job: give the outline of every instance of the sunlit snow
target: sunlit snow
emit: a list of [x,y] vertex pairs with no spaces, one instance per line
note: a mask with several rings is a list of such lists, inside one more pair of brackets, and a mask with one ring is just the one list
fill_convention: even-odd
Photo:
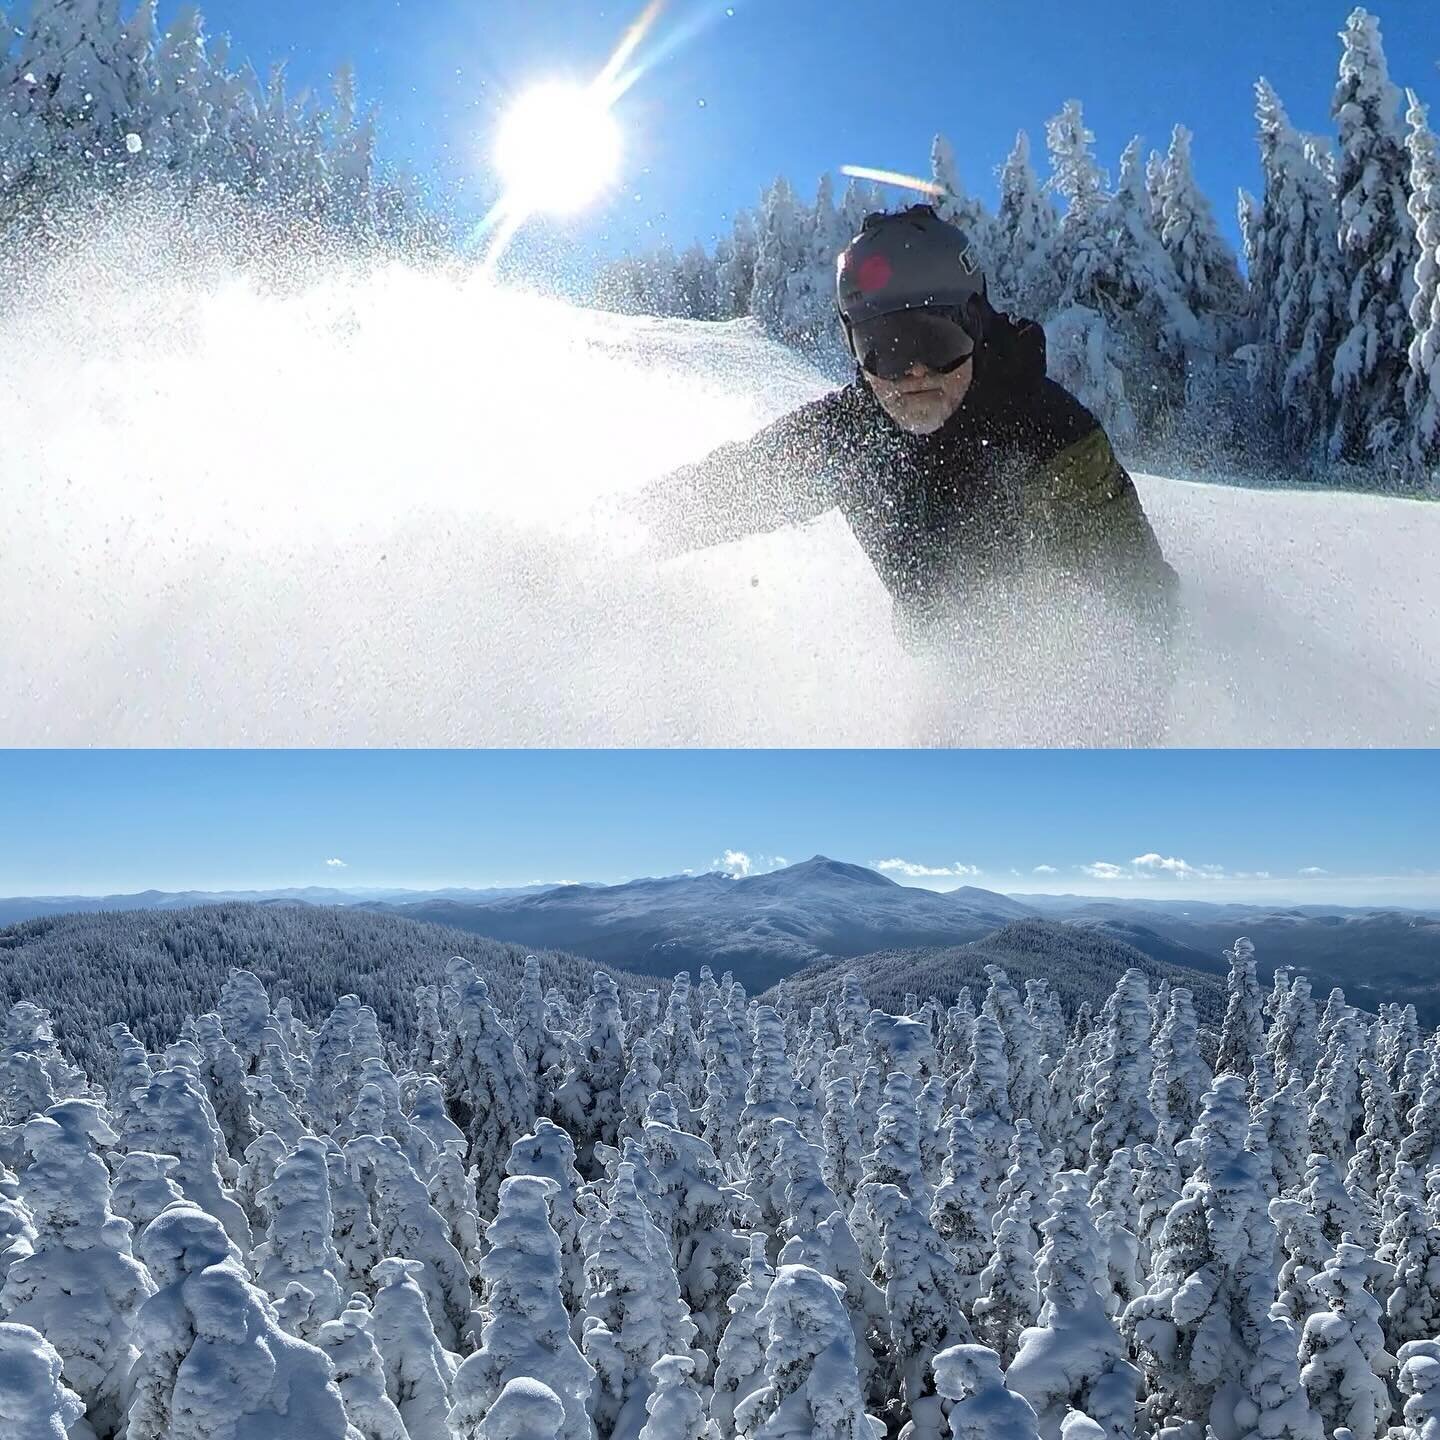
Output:
[[[664,562],[645,558],[636,526],[608,521],[612,499],[821,392],[826,381],[746,324],[710,325],[614,317],[492,286],[465,272],[296,260],[280,285],[218,264],[164,232],[105,231],[10,294],[0,324],[0,743],[531,744],[903,744],[940,738],[1002,744],[1086,741],[1087,696],[1074,695],[1070,720],[1040,715],[988,670],[972,676],[966,693],[937,698],[895,644],[883,591],[839,518]],[[1440,734],[1440,505],[1389,499],[1198,484],[1140,475],[1137,484],[1186,589],[1195,629],[1183,666],[1171,739],[1180,744],[1434,743]],[[1068,684],[1060,671],[1040,677],[1057,693]]]

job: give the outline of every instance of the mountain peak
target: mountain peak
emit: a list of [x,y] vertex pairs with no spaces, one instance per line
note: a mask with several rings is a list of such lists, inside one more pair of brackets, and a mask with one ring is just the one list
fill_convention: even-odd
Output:
[[766,881],[777,882],[783,885],[800,885],[820,883],[838,883],[890,888],[895,887],[895,882],[871,869],[818,854],[808,859],[765,874],[745,877],[745,882]]

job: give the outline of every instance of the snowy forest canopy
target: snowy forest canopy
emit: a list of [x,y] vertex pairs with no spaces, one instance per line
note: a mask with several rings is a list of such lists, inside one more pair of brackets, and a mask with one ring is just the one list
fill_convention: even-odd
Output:
[[1423,1033],[1410,1006],[1359,1012],[1337,990],[1320,1006],[1304,976],[1282,967],[1264,992],[1247,939],[1231,949],[1225,1008],[1217,1026],[1201,1024],[1189,989],[1128,970],[1105,1001],[1066,1012],[1051,984],[989,967],[984,987],[877,1010],[852,972],[807,1008],[785,986],[766,1004],[707,968],[648,989],[597,971],[583,997],[544,984],[538,958],[525,959],[503,1002],[486,967],[457,956],[414,992],[403,1044],[352,994],[309,1025],[289,998],[234,968],[208,1010],[153,1047],[116,1022],[107,1084],[63,1058],[50,1015],[26,999],[11,1005],[0,1032],[0,1423],[10,1440],[410,1440],[1197,1440],[1431,1440],[1440,1424],[1440,1037]]
[[[1167,151],[1143,154],[1140,136],[1125,147],[1115,180],[1098,163],[1080,102],[1072,99],[1044,127],[1050,174],[1040,181],[1024,130],[1001,168],[999,209],[993,215],[965,186],[983,160],[958,157],[943,134],[933,141],[930,181],[944,192],[935,207],[967,233],[985,265],[991,298],[999,308],[1045,322],[1052,374],[1098,414],[1119,444],[1156,460],[1189,456],[1408,488],[1440,485],[1440,154],[1418,95],[1391,83],[1377,18],[1358,8],[1345,23],[1332,109],[1334,136],[1302,134],[1290,121],[1279,95],[1263,77],[1255,86],[1261,193],[1238,195],[1244,272],[1195,180],[1190,130],[1176,124]],[[754,318],[768,334],[813,353],[827,368],[848,363],[834,312],[834,260],[867,213],[922,199],[853,180],[839,198],[827,174],[812,204],[782,176],[709,252],[697,243],[678,256],[666,248],[618,262],[603,277],[601,296],[618,309],[703,319]]]
[[126,15],[121,0],[29,0],[28,11],[7,18],[0,4],[0,237],[13,227],[29,231],[47,226],[67,202],[144,186],[165,187],[167,195],[222,195],[339,233],[388,241],[432,232],[412,194],[376,161],[376,114],[359,109],[352,72],[341,66],[328,107],[287,90],[283,62],[262,79],[249,65],[232,69],[226,38],[208,39],[200,10],[185,4],[163,32],[157,21],[157,0],[139,0]]

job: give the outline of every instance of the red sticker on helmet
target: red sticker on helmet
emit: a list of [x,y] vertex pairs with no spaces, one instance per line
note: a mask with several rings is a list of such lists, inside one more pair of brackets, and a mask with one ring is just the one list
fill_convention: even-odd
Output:
[[893,267],[887,257],[879,253],[872,253],[857,266],[854,273],[854,280],[860,291],[867,294],[883,289],[890,281],[893,275]]

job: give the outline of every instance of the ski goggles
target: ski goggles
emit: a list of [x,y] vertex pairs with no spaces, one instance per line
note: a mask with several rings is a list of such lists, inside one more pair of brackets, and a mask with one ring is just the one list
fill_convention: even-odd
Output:
[[974,351],[975,341],[960,320],[957,312],[935,308],[912,308],[886,314],[852,324],[846,328],[852,353],[862,369],[880,379],[899,380],[917,363],[934,372],[947,373],[957,369]]

